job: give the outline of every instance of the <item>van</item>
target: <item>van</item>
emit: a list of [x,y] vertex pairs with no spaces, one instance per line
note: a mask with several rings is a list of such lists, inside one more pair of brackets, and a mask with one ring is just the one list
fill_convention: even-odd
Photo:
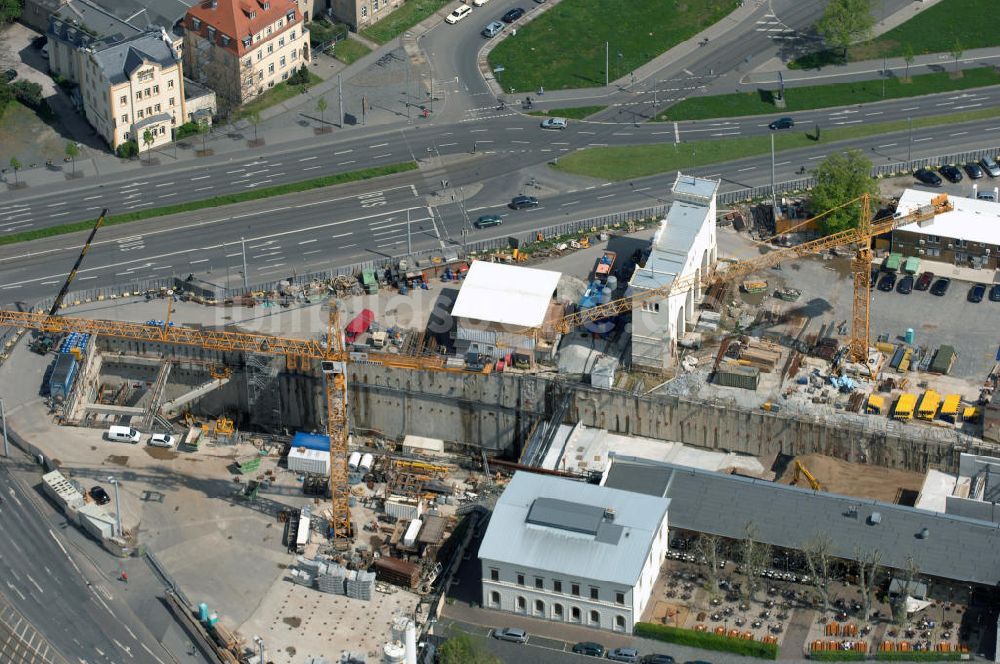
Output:
[[141,435],[139,431],[133,428],[124,426],[111,426],[106,434],[106,438],[110,441],[117,442],[125,442],[135,444],[139,442]]
[[451,12],[445,19],[446,22],[450,24],[454,24],[467,16],[472,10],[470,6],[463,3]]

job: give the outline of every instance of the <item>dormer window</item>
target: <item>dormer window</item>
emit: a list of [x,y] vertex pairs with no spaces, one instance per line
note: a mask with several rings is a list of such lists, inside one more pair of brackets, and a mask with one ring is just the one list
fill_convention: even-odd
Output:
[[294,10],[292,10],[287,13],[286,18],[289,23],[293,22],[294,20],[295,14]]
[[209,26],[208,25],[207,30],[208,37],[210,41],[214,41],[216,30],[213,26]]
[[225,35],[221,35],[221,42],[222,46],[226,47],[229,46],[231,40],[229,36]]
[[269,2],[266,1],[262,3],[262,6],[264,10],[268,10],[269,8]]
[[242,39],[242,43],[244,47],[248,48],[250,47],[252,42],[252,38],[250,37],[245,37]]
[[249,18],[252,20],[256,18],[256,12],[252,10],[249,13]]

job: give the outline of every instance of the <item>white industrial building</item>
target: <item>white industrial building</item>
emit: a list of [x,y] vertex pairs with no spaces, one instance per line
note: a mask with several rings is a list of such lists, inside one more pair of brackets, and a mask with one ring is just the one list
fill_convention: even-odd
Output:
[[[901,226],[892,232],[891,251],[922,260],[941,262],[963,267],[993,270],[1000,269],[1000,203],[996,202],[997,188],[980,190],[974,183],[972,198],[947,195],[953,209],[936,215],[930,219]],[[907,188],[899,198],[896,210],[897,215],[909,214],[931,203],[939,193]],[[992,279],[990,274],[984,281]]]
[[630,633],[646,607],[667,549],[668,535],[667,516],[670,500],[546,475],[517,472],[500,497],[479,550],[482,572],[483,607],[551,620]]
[[557,272],[484,261],[474,261],[470,267],[461,287],[452,310],[456,349],[461,354],[471,351],[497,358],[516,352],[536,357],[553,353],[558,343],[558,337],[547,324],[563,316],[564,307],[553,300],[561,275]]
[[631,360],[633,365],[657,370],[669,367],[675,358],[678,339],[684,334],[687,324],[694,322],[695,306],[701,298],[701,280],[706,271],[717,260],[716,211],[716,195],[720,182],[679,173],[672,187],[673,202],[654,237],[650,253],[644,264],[637,266],[629,283],[629,295],[666,287],[676,279],[694,275],[696,287],[674,293],[664,300],[646,300],[632,310]]

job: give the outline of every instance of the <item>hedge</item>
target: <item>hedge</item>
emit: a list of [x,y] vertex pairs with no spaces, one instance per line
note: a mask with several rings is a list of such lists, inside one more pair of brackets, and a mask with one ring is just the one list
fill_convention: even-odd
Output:
[[697,648],[726,652],[767,659],[777,659],[779,647],[775,644],[768,644],[756,641],[731,638],[709,632],[701,632],[656,624],[639,622],[635,624],[634,635]]
[[186,122],[178,127],[176,131],[175,140],[180,140],[199,133],[199,127],[197,123],[193,122]]
[[917,652],[911,651],[907,652],[895,651],[880,651],[876,653],[875,659],[883,661],[956,661],[962,659],[963,653],[955,652],[921,651]]
[[830,651],[818,650],[812,650],[809,655],[809,659],[817,661],[862,661],[868,659],[868,653],[855,651],[829,650]]

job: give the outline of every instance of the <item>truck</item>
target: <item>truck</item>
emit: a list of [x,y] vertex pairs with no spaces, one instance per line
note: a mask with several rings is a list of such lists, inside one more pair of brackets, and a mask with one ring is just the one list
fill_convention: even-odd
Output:
[[597,262],[594,273],[595,278],[605,282],[611,274],[616,258],[616,252],[605,250]]
[[49,380],[49,395],[54,398],[67,398],[71,390],[77,373],[78,365],[76,358],[72,353],[60,353],[55,362]]
[[358,337],[367,332],[376,318],[374,312],[368,309],[364,309],[354,318],[350,321],[345,329],[345,341],[348,343],[354,343]]

